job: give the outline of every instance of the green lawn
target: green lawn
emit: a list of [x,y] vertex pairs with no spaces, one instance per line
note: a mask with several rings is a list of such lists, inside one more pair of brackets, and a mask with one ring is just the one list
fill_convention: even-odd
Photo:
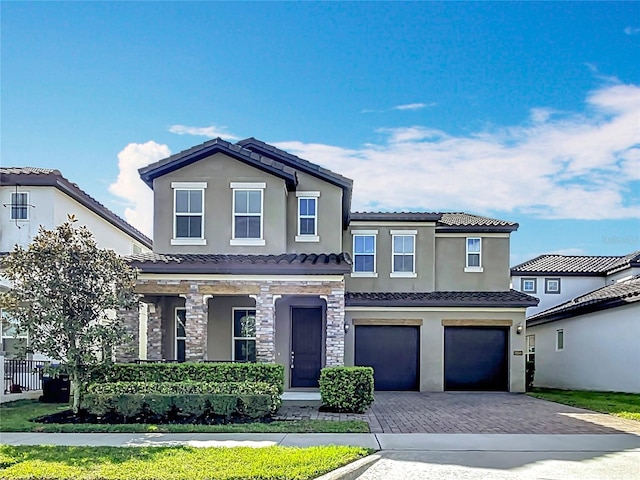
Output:
[[25,479],[34,480],[60,480],[64,479],[87,480],[200,480],[208,479],[225,480],[256,479],[265,480],[288,479],[312,479],[368,455],[370,451],[359,447],[329,446],[302,448],[272,446],[261,448],[238,447],[232,448],[154,447],[88,447],[34,446],[0,446],[0,477],[9,480]]
[[567,390],[541,389],[536,389],[528,394],[534,397],[568,405],[610,414],[624,418],[633,420],[640,421],[640,394]]
[[69,409],[68,404],[44,404],[34,400],[21,400],[0,405],[0,431],[7,432],[24,432],[105,433],[142,433],[146,432],[165,433],[369,433],[369,427],[367,422],[357,420],[347,421],[313,420],[285,421],[276,421],[269,423],[255,423],[220,425],[202,425],[178,424],[174,425],[128,424],[107,425],[103,424],[47,424],[30,422],[31,419]]

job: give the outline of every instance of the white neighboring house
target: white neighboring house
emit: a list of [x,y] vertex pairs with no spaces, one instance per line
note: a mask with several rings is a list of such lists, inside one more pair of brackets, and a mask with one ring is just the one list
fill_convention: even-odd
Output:
[[[152,247],[152,241],[143,234],[67,179],[58,170],[26,167],[0,167],[0,257],[13,250],[16,244],[27,246],[38,232],[40,226],[50,230],[65,222],[70,214],[75,215],[79,225],[87,226],[94,235],[99,247],[111,249],[121,255],[150,252]],[[2,322],[0,354],[12,355],[14,351],[15,330],[5,316]],[[0,291],[6,291],[10,286],[7,280],[0,275]],[[36,361],[44,358],[39,355],[34,355]]]
[[624,256],[583,256],[543,255],[511,268],[513,288],[540,298],[540,306],[528,309],[527,326],[527,359],[535,362],[535,386],[551,388],[578,389],[640,393],[640,250]]

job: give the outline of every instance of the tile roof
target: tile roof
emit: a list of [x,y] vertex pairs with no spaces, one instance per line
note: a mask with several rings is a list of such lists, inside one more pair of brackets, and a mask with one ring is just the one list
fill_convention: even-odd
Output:
[[354,212],[350,215],[352,220],[361,221],[392,221],[415,222],[437,222],[437,231],[460,232],[511,232],[517,230],[519,225],[517,223],[461,212]]
[[504,229],[508,231],[516,231],[519,225],[517,223],[461,212],[449,212],[443,213],[439,223],[441,226],[448,227],[447,231],[459,227],[486,228],[495,229]]
[[552,254],[542,255],[516,266],[511,269],[511,274],[516,275],[522,273],[531,274],[553,274],[576,275],[608,275],[627,268],[640,266],[640,250],[623,256],[572,256]]
[[222,152],[230,156],[262,170],[284,179],[291,190],[297,185],[296,170],[281,162],[254,152],[239,145],[228,142],[220,138],[217,138],[178,153],[142,168],[138,170],[140,177],[153,189],[153,179],[171,172],[209,156],[215,153]]
[[237,274],[344,274],[351,272],[351,259],[347,253],[335,254],[291,254],[269,255],[173,254],[143,253],[125,257],[131,265],[137,267],[144,273],[186,273]]
[[577,297],[569,301],[533,315],[527,319],[527,325],[532,326],[603,310],[633,303],[640,301],[640,275],[636,275],[630,279],[602,287],[598,289]]
[[33,186],[48,186],[56,188],[116,227],[148,248],[152,248],[152,240],[81,189],[78,185],[64,177],[59,170],[30,167],[0,167],[0,185],[6,186],[10,185]]
[[397,307],[406,307],[411,306],[420,307],[435,306],[442,307],[446,306],[491,307],[520,307],[537,306],[539,299],[514,290],[507,291],[444,291],[422,292],[346,292],[345,297],[345,306],[363,306],[380,307],[384,306]]

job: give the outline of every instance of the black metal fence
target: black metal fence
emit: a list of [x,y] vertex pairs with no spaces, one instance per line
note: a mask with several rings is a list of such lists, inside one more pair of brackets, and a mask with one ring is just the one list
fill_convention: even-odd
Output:
[[4,393],[19,393],[32,390],[42,390],[43,368],[51,362],[45,361],[23,360],[14,359],[4,359]]

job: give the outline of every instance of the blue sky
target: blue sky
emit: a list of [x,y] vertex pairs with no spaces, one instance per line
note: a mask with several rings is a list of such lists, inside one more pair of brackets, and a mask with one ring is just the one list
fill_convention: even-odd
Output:
[[521,227],[512,240],[512,264],[546,252],[601,255],[624,254],[640,248],[640,2],[528,3],[295,3],[125,2],[51,3],[1,2],[2,70],[1,165],[54,167],[99,200],[146,232],[150,224],[150,190],[137,179],[136,168],[219,135],[231,140],[254,136],[355,179],[354,210],[466,211],[519,222]]

